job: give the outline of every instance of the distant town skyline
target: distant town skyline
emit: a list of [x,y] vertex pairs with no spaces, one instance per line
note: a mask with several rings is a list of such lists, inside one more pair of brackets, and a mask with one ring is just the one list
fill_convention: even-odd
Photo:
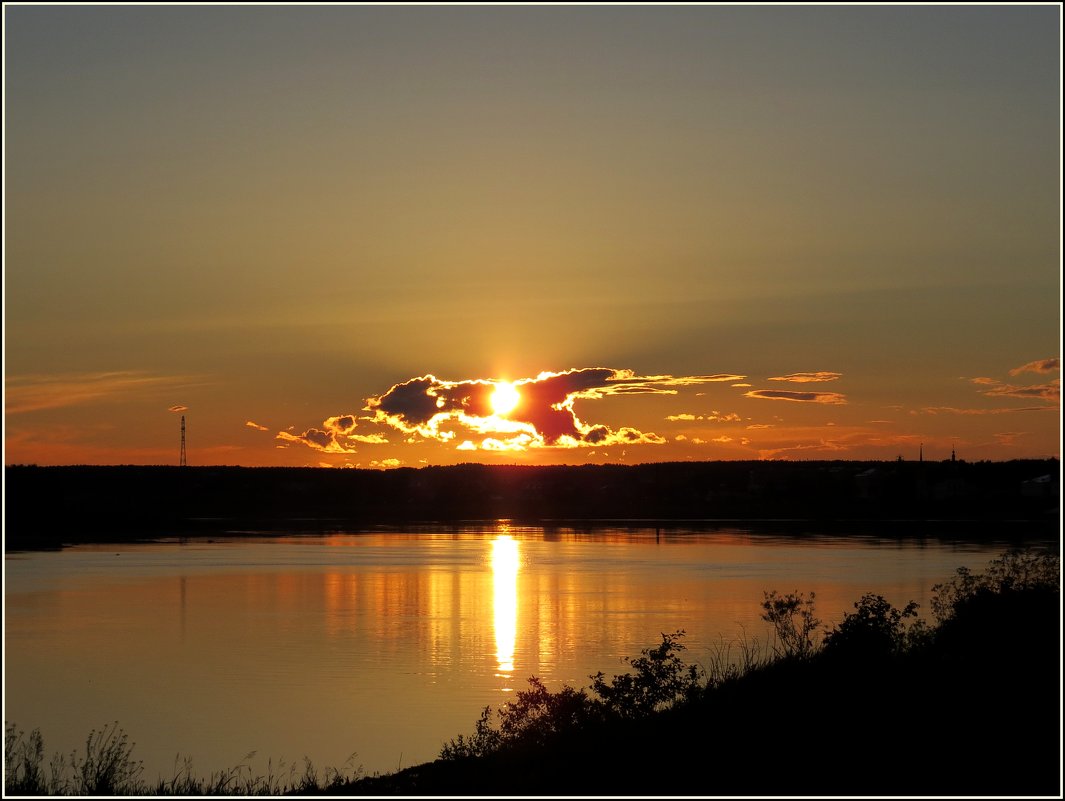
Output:
[[5,4],[5,464],[177,464],[187,451],[188,464],[386,467],[468,462],[566,464],[732,459],[919,459],[1060,458],[1061,234],[1061,6],[122,6]]

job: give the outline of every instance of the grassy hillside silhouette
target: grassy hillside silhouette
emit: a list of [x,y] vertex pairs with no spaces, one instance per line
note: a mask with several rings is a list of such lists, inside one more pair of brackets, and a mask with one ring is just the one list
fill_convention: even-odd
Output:
[[[778,632],[776,656],[740,671],[716,670],[695,684],[667,634],[659,647],[632,661],[635,673],[579,697],[571,687],[547,697],[533,684],[530,696],[501,711],[498,729],[484,716],[474,736],[445,747],[442,760],[388,777],[366,779],[347,788],[350,792],[419,794],[754,795],[1055,795],[1061,793],[1060,564],[1056,556],[1011,551],[976,577],[962,568],[953,580],[936,587],[935,628],[916,625],[882,598],[868,595],[819,642],[813,642],[812,609],[802,597],[767,594],[763,608]],[[664,710],[633,714],[650,689]]]

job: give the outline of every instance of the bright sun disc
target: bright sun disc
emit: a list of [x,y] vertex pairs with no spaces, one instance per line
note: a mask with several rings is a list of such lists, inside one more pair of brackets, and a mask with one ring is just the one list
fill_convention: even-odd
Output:
[[519,394],[512,384],[504,382],[496,384],[493,394],[490,396],[490,403],[494,414],[502,416],[510,412],[518,403],[520,399]]

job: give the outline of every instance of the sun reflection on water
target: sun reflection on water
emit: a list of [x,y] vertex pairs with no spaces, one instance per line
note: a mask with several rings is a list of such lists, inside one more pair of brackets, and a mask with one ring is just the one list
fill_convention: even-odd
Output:
[[497,659],[500,673],[508,676],[514,672],[514,656],[517,627],[517,577],[519,569],[520,557],[518,542],[510,535],[501,534],[492,541],[492,552],[491,561],[493,574],[494,596],[494,622]]

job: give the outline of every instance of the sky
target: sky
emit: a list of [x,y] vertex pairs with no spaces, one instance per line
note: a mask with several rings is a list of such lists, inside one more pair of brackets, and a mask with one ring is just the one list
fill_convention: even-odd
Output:
[[178,464],[183,416],[188,465],[387,467],[461,463],[568,464],[751,459],[939,459],[1060,458],[1061,242],[1061,10],[1058,4],[1018,6],[62,6],[4,5],[4,464]]

